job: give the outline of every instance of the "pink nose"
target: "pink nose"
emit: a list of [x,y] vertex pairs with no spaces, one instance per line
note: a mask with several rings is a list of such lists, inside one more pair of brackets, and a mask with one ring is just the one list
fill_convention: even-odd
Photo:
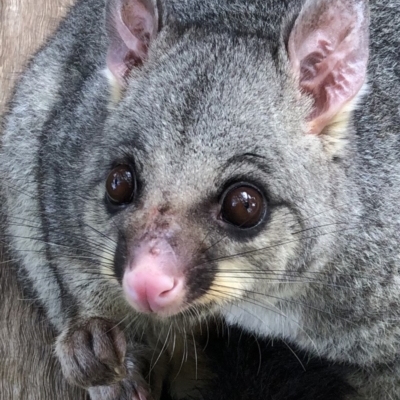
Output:
[[123,288],[128,301],[138,312],[155,313],[160,316],[168,316],[178,313],[182,308],[184,300],[185,285],[182,266],[179,258],[166,239],[161,238],[145,241],[135,250],[131,261],[124,274],[123,281]]
[[126,295],[130,304],[138,311],[143,312],[151,312],[163,314],[173,314],[179,311],[183,296],[183,277],[176,277],[163,273],[161,270],[149,267],[145,269],[134,270],[125,274],[123,283]]

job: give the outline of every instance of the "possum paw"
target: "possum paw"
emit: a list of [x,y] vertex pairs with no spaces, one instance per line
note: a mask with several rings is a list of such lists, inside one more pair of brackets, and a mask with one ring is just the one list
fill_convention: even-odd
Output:
[[150,361],[154,350],[147,345],[136,343],[129,343],[127,348],[125,360],[126,377],[116,384],[92,387],[88,390],[91,400],[159,400],[161,396],[165,371],[163,367],[159,364],[150,368]]
[[142,382],[138,382],[142,379],[136,379],[131,376],[124,379],[116,384],[105,386],[99,386],[93,387],[88,390],[91,400],[154,400],[159,397],[153,397],[148,389],[147,383]]
[[148,378],[151,374],[149,368],[149,348],[137,343],[129,344],[125,359],[126,377],[116,384],[105,386],[90,387],[89,392],[91,400],[155,400],[160,398],[162,382],[160,380],[162,376],[159,370],[156,377],[152,376],[152,388],[150,388],[148,380],[145,380],[144,375]]
[[116,384],[107,386],[101,386],[93,387],[88,390],[91,400],[154,400],[145,389],[138,389],[136,382],[130,379],[125,379],[120,382]]
[[[103,385],[111,385],[121,381],[127,376],[127,371],[125,366],[126,344],[125,336],[122,331],[111,322],[98,318],[93,318],[83,323],[72,327],[61,334],[57,341],[56,352],[61,364],[64,375],[70,383],[86,388]],[[112,399],[113,397],[105,397]]]

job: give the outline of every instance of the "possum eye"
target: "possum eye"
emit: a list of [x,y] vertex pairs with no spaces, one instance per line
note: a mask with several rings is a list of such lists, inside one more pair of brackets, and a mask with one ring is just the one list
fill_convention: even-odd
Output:
[[129,203],[133,200],[133,196],[135,191],[135,180],[134,175],[131,169],[128,165],[119,165],[113,169],[108,176],[106,183],[106,189],[107,195],[110,201],[115,204],[120,205]]
[[266,207],[266,202],[264,196],[255,188],[251,186],[243,185],[240,186],[236,185],[227,190],[224,195],[222,200],[220,218],[226,222],[231,224],[239,228],[247,229],[255,226],[262,221],[265,215]]

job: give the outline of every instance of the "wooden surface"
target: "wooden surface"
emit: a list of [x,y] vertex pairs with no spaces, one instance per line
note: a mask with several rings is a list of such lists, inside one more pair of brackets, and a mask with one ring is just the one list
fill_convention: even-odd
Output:
[[[0,400],[83,400],[86,396],[83,391],[70,387],[63,378],[58,364],[53,355],[52,344],[54,340],[54,335],[45,322],[42,314],[37,311],[27,299],[22,300],[22,295],[18,287],[12,262],[7,262],[8,257],[0,249]],[[38,49],[48,35],[53,31],[73,0],[0,0],[0,114],[4,113],[6,101],[9,97],[14,82],[22,70],[29,56]]]
[[14,81],[21,71],[25,63],[30,55],[35,52],[45,39],[55,28],[62,17],[74,0],[0,0],[0,114],[4,112],[5,102],[8,97]]

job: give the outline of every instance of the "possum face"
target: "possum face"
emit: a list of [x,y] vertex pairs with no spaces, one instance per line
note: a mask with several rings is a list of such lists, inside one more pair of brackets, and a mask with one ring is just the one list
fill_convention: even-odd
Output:
[[[122,16],[116,26],[113,38],[128,47],[129,62],[111,46],[108,59],[109,73],[114,100],[101,145],[93,147],[94,167],[103,174],[97,181],[95,202],[87,205],[86,220],[91,223],[102,216],[114,243],[112,260],[102,267],[121,286],[126,300],[135,310],[162,318],[182,313],[193,314],[220,309],[226,305],[247,302],[274,306],[279,298],[287,298],[304,289],[304,285],[291,285],[293,278],[311,270],[320,270],[337,250],[335,246],[341,221],[335,209],[351,195],[345,183],[340,138],[346,130],[351,103],[360,89],[364,80],[367,56],[367,18],[364,3],[360,1],[346,7],[341,1],[316,3],[309,1],[296,20],[289,36],[275,47],[263,39],[222,32],[207,36],[205,31],[190,29],[179,35],[167,26],[155,39],[157,13],[148,2],[138,2],[138,7],[108,10]],[[137,30],[131,30],[130,42],[120,34],[133,25],[145,32],[138,36]]]
[[[108,109],[104,100],[105,79],[101,76],[75,83],[64,66],[65,86],[72,85],[71,90],[54,108],[39,133],[35,118],[40,113],[33,110],[28,128],[9,128],[5,137],[9,182],[17,188],[8,198],[9,229],[15,249],[19,248],[34,289],[48,306],[49,315],[62,326],[62,312],[72,317],[80,314],[122,318],[133,310],[163,319],[182,315],[196,317],[214,312],[231,312],[237,320],[253,312],[251,307],[259,305],[255,319],[272,323],[260,313],[275,307],[280,300],[290,299],[307,289],[308,272],[321,271],[341,251],[337,249],[344,223],[348,223],[357,203],[356,194],[347,182],[344,138],[352,101],[358,93],[365,77],[367,54],[366,4],[362,2],[308,2],[292,26],[282,25],[281,42],[271,43],[270,38],[222,29],[176,26],[171,22],[159,23],[158,11],[150,0],[108,1],[107,16],[110,44],[106,58],[109,83]],[[27,145],[21,147],[19,138],[11,132],[22,132]],[[24,119],[17,112],[15,119],[20,124]],[[73,78],[84,79],[78,72]]]

